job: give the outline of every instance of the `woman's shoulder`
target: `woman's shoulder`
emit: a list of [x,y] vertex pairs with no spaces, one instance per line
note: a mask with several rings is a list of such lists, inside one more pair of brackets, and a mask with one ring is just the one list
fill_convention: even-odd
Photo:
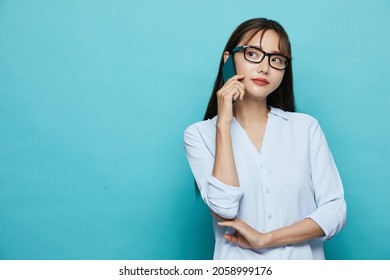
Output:
[[195,134],[206,135],[210,134],[215,135],[216,123],[217,116],[214,117],[214,118],[197,122],[194,123],[190,125],[185,129],[184,133],[185,137],[187,135],[193,135]]

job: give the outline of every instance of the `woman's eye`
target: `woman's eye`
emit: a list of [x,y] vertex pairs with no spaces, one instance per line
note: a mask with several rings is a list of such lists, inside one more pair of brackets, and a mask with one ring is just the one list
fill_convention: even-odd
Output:
[[249,51],[247,54],[249,54],[247,55],[253,58],[257,57],[257,54],[254,52]]
[[277,64],[284,64],[285,59],[283,57],[279,56],[272,56],[271,61],[272,63]]
[[246,50],[246,55],[247,59],[249,59],[255,61],[259,60],[261,56],[261,55],[260,51],[259,51],[255,49],[250,48]]

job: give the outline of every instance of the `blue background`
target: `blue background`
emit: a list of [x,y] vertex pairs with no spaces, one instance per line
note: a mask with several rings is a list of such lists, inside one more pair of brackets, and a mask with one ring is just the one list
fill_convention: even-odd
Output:
[[196,199],[192,175],[185,157],[182,139],[184,129],[190,124],[202,119],[214,81],[222,50],[233,29],[244,20],[255,17],[266,17],[279,21],[289,33],[293,48],[294,81],[298,110],[312,115],[319,120],[326,135],[343,180],[348,208],[347,225],[341,233],[326,244],[326,254],[328,259],[390,259],[390,226],[388,198],[390,194],[390,138],[389,121],[390,87],[389,82],[390,4],[389,0],[265,1],[184,1],[176,0],[156,1],[88,0],[61,1],[41,0],[32,1],[0,0],[0,259],[212,259],[213,241],[211,218],[201,199]]

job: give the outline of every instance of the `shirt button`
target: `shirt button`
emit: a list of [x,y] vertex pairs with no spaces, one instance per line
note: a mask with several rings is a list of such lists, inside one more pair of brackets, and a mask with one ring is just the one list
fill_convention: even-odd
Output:
[[272,217],[272,215],[270,214],[268,214],[268,219],[271,219]]
[[270,190],[268,189],[266,189],[266,193],[270,193]]
[[260,169],[263,169],[264,166],[262,165],[264,164],[260,164],[259,168],[260,166]]

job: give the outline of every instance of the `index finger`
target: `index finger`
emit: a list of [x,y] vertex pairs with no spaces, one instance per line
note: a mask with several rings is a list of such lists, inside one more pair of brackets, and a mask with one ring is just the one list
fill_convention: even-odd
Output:
[[228,79],[226,83],[230,82],[228,81],[240,80],[244,78],[246,76],[239,74],[237,74]]

